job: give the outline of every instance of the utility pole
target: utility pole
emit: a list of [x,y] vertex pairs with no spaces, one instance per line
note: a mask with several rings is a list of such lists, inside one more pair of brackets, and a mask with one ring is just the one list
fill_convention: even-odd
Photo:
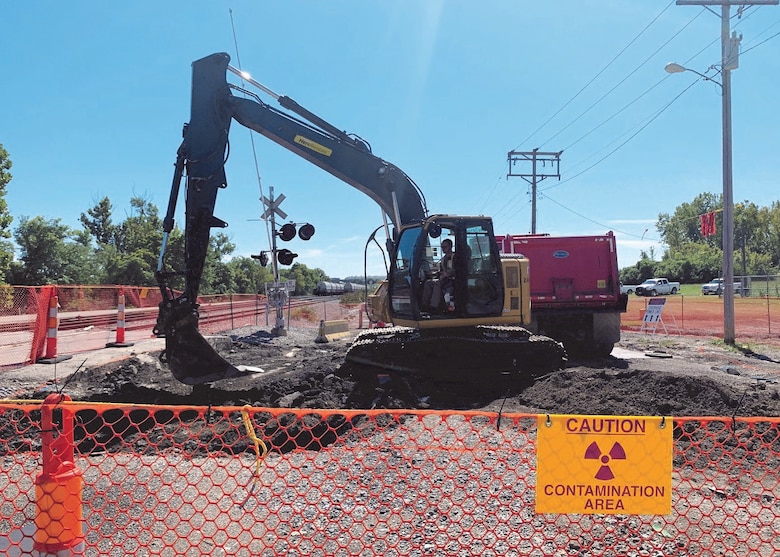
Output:
[[740,13],[745,5],[777,5],[779,0],[736,0],[732,2],[728,0],[676,0],[676,5],[700,5],[711,11],[710,6],[721,5],[721,52],[722,100],[722,137],[723,209],[722,244],[723,256],[724,343],[733,345],[735,340],[734,290],[733,285],[734,231],[733,214],[733,190],[731,96],[731,71],[738,68],[739,43],[742,37],[730,36],[730,8],[732,4],[740,6]]
[[[531,233],[536,235],[537,205],[537,184],[547,177],[557,177],[560,181],[560,172],[559,167],[560,161],[560,157],[563,151],[555,152],[540,152],[537,148],[530,152],[512,151],[508,152],[508,157],[509,171],[506,177],[520,177],[531,184],[532,192],[532,198]],[[513,172],[514,167],[518,162],[531,163],[531,173],[518,173]],[[539,162],[544,170],[547,166],[548,162],[550,165],[550,171],[539,170]]]

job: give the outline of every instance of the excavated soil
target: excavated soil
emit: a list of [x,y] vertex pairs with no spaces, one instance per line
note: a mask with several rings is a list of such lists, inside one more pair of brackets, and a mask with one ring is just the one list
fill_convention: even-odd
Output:
[[[709,338],[626,333],[611,357],[585,361],[569,361],[564,369],[547,374],[534,382],[521,377],[497,375],[487,368],[470,382],[458,383],[421,376],[389,374],[379,369],[348,364],[343,360],[351,338],[316,344],[316,330],[292,329],[287,336],[275,337],[264,331],[236,331],[227,351],[220,353],[233,364],[259,367],[264,371],[195,388],[178,383],[158,360],[159,353],[136,353],[130,358],[99,367],[87,367],[70,376],[61,388],[75,400],[144,404],[249,405],[261,407],[282,407],[340,409],[384,408],[478,410],[510,412],[628,415],[713,416],[780,416],[780,347],[768,345],[734,348]],[[44,392],[30,390],[27,396],[39,398]]]

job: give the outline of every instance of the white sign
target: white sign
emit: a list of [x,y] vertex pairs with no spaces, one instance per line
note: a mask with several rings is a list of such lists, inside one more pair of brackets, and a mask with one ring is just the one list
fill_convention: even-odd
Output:
[[276,199],[269,199],[264,196],[261,197],[261,201],[267,208],[261,216],[262,220],[266,220],[270,217],[275,213],[282,219],[287,219],[287,214],[278,207],[283,202],[285,198],[284,194],[280,194]]
[[661,321],[661,315],[667,298],[654,298],[650,299],[643,318],[643,323],[657,323]]

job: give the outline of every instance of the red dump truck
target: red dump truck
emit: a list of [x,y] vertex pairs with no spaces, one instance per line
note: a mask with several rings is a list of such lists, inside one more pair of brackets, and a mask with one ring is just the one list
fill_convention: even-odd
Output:
[[532,321],[531,329],[562,342],[571,357],[609,356],[615,343],[620,340],[620,318],[626,310],[628,298],[626,294],[621,295],[615,237],[611,231],[603,236],[496,235],[500,251],[505,254],[521,254],[529,259]]

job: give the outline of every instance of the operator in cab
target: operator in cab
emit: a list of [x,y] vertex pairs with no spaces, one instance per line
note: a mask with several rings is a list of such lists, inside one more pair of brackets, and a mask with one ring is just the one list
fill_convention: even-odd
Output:
[[450,305],[450,301],[445,297],[451,297],[454,291],[454,280],[455,276],[454,259],[454,249],[452,239],[444,239],[441,244],[441,248],[443,252],[443,256],[438,262],[435,276],[424,284],[423,299],[424,304],[428,304],[429,308],[434,310],[440,308],[443,302],[445,302],[445,307]]

